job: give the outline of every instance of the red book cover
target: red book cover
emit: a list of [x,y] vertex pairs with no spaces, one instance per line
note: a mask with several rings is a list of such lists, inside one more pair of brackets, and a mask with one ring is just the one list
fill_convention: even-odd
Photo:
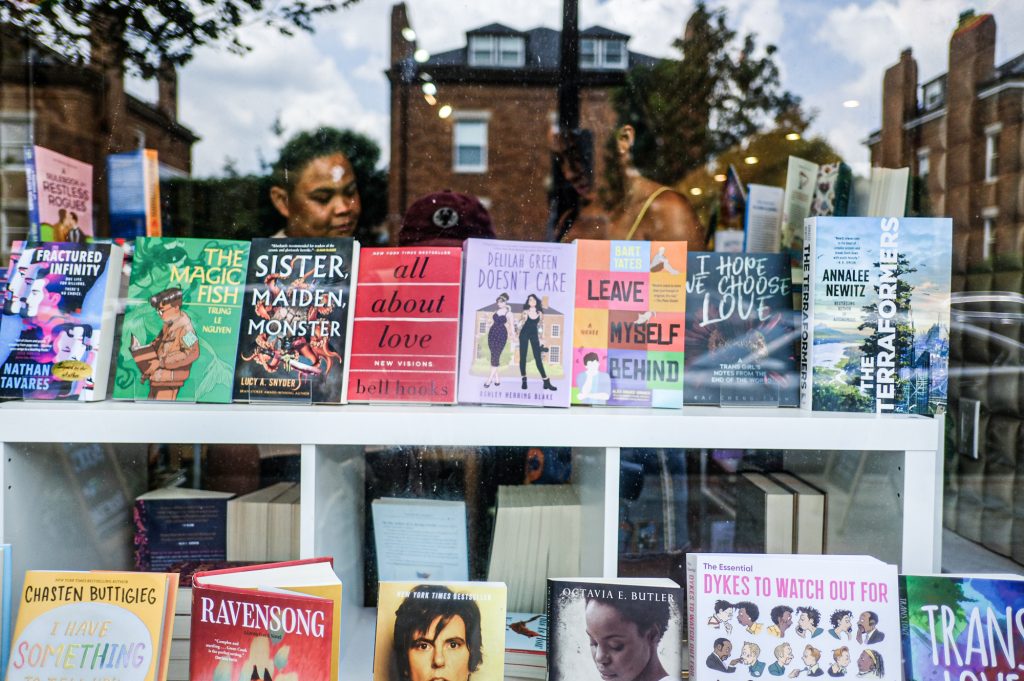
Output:
[[189,678],[194,679],[259,679],[263,681],[332,681],[333,602],[329,599],[280,590],[264,590],[206,586],[196,583],[193,592]]
[[361,250],[352,340],[348,397],[349,402],[401,402],[454,403],[456,398],[457,357],[462,248],[422,247],[398,248],[369,248]]

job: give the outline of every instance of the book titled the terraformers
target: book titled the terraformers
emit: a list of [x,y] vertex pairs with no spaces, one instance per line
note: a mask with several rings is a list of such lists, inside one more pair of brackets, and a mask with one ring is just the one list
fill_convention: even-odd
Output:
[[683,401],[684,344],[687,254],[685,242],[602,241],[578,240],[575,324],[572,365],[572,404],[681,408]]
[[900,585],[904,678],[908,681],[1011,681],[1022,678],[1022,651],[1024,647],[1024,578],[1014,575],[900,575]]
[[193,577],[189,679],[262,680],[338,681],[340,616],[342,584],[334,573],[329,557],[256,565],[197,573]]
[[594,679],[679,679],[681,674],[682,608],[682,589],[674,581],[667,579],[548,579],[548,681],[590,681]]
[[89,401],[105,399],[114,334],[115,307],[123,255],[121,248],[113,244],[45,243],[32,247],[15,246],[21,251],[12,262],[7,283],[3,291],[3,307],[0,319],[0,397]]
[[819,410],[933,415],[946,405],[948,384],[952,222],[950,218],[861,218],[819,217],[805,220],[801,355],[801,408]]
[[901,680],[897,567],[867,556],[732,554],[691,553],[687,555],[687,615],[691,677],[697,681],[726,681],[736,678],[805,678],[818,676]]
[[237,351],[237,361],[233,395],[235,401],[274,401],[336,403],[345,401],[347,392],[349,342],[354,307],[350,298],[355,288],[358,271],[359,244],[351,239],[296,238],[292,239],[253,239]]
[[422,247],[362,249],[360,253],[358,291],[355,297],[355,316],[353,325],[348,398],[350,402],[409,402],[454,403],[456,399],[459,312],[462,248]]
[[576,257],[576,245],[481,239],[467,239],[465,247],[465,269],[460,352],[459,402],[568,407],[570,402],[570,378]]
[[157,681],[166,678],[178,576],[174,574],[113,572],[70,572],[30,570],[26,573],[6,677],[10,681],[37,681],[45,679],[104,679],[112,681]]
[[493,582],[381,581],[379,587],[376,636],[374,655],[374,681],[407,681],[411,679],[502,681],[504,677],[506,598],[506,584]]

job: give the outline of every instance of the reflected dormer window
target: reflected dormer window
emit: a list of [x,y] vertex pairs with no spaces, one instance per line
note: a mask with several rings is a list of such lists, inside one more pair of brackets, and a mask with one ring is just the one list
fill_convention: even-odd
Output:
[[584,69],[626,69],[628,62],[625,40],[613,39],[585,38],[580,41],[580,66]]
[[523,37],[515,36],[472,35],[469,41],[469,65],[476,67],[522,67],[525,62],[525,46]]

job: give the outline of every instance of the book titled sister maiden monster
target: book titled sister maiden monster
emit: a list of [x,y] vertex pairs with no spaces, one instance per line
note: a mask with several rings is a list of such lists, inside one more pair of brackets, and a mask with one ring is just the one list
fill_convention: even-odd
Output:
[[464,250],[464,290],[460,347],[459,402],[568,407],[570,398],[571,352],[575,287],[576,247],[571,244],[467,239]]

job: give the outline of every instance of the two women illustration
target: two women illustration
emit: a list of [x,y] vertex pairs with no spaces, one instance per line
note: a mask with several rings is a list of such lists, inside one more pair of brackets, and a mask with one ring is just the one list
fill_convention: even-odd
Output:
[[538,295],[528,294],[517,321],[509,303],[509,294],[501,293],[496,300],[496,308],[492,316],[487,332],[487,342],[490,355],[490,373],[483,387],[487,388],[493,385],[500,385],[500,372],[501,356],[509,339],[518,332],[519,348],[519,363],[522,390],[528,389],[527,366],[527,351],[531,353],[543,383],[543,389],[554,391],[558,389],[550,382],[543,366],[542,355],[546,350],[539,341],[543,333],[543,307]]

